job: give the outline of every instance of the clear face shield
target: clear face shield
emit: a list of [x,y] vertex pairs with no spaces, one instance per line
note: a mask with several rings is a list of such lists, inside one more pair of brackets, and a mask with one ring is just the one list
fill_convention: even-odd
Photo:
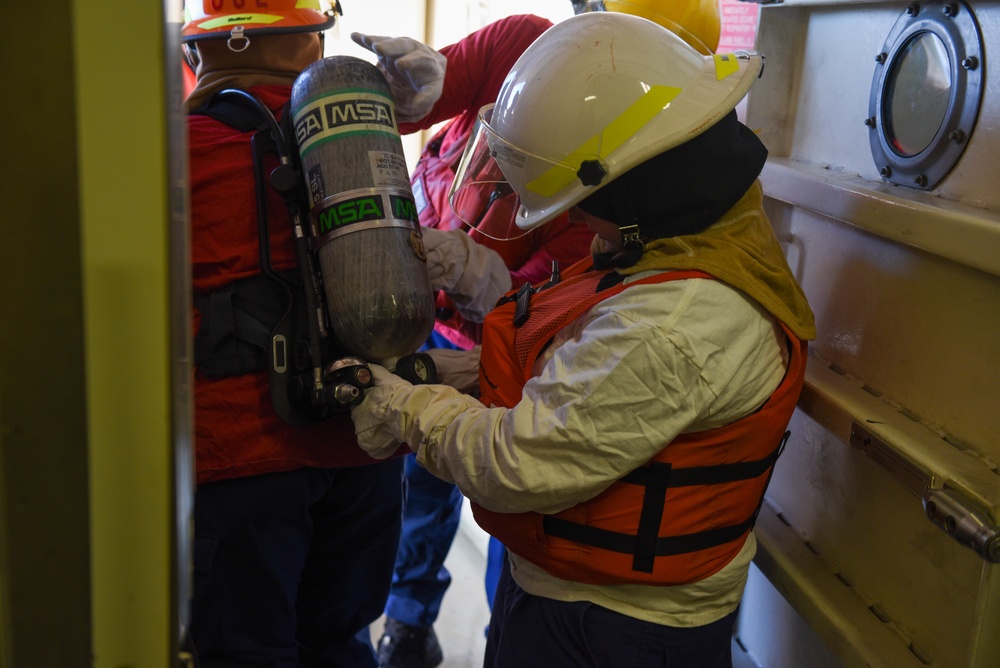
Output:
[[464,223],[490,238],[503,241],[517,239],[563,212],[567,207],[557,195],[578,178],[579,168],[534,154],[508,142],[495,133],[490,125],[494,104],[483,107],[457,170],[449,196],[452,209]]

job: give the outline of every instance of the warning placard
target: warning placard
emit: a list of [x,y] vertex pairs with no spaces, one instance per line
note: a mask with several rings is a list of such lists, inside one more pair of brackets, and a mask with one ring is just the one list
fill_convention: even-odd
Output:
[[741,50],[753,49],[755,44],[760,6],[752,2],[742,2],[738,0],[719,0],[719,6],[721,23],[720,38],[717,53],[728,53]]

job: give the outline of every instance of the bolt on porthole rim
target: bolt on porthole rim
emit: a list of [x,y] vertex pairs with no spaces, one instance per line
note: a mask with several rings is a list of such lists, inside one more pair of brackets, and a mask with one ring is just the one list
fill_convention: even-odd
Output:
[[[897,20],[875,57],[876,62],[865,124],[868,128],[873,161],[881,177],[886,181],[910,188],[930,190],[937,186],[958,163],[974,131],[984,89],[985,61],[981,31],[973,11],[965,2],[960,1],[912,3]],[[947,63],[941,60],[936,64],[947,65],[948,86],[946,103],[936,102],[942,109],[940,122],[936,128],[925,126],[917,129],[928,139],[926,145],[911,151],[903,150],[893,127],[892,103],[901,72],[907,73],[907,58],[912,57],[921,40],[947,55]]]

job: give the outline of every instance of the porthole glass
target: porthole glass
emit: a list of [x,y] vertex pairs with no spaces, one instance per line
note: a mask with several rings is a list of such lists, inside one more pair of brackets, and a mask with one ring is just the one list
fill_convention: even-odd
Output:
[[937,185],[958,162],[974,130],[983,91],[984,54],[979,26],[970,7],[963,2],[913,2],[897,21],[875,58],[876,65],[869,102],[868,124],[873,159],[882,178],[893,183],[927,190]]
[[900,51],[894,69],[888,78],[886,124],[891,145],[899,155],[910,157],[918,154],[929,146],[938,132],[945,118],[951,93],[951,73],[947,49],[941,39],[932,32],[922,32],[912,37]]

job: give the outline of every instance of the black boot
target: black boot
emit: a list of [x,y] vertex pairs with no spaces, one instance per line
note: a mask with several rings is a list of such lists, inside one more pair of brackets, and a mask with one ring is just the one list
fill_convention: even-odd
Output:
[[424,627],[409,625],[386,616],[384,632],[378,643],[377,649],[379,664],[379,668],[434,668],[443,662],[443,654],[437,638],[432,626]]

